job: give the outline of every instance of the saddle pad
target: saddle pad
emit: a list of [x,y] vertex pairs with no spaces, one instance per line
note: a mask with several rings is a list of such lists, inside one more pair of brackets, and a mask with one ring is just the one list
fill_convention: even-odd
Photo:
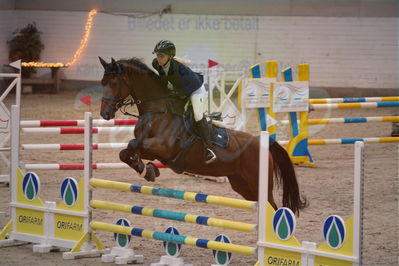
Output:
[[213,126],[213,133],[212,140],[213,144],[214,144],[222,148],[226,148],[229,144],[229,139],[228,130],[225,128],[224,128]]

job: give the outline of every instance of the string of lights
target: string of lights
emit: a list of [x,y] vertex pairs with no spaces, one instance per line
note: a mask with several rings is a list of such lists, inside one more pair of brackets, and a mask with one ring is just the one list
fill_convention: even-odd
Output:
[[80,43],[79,47],[75,53],[72,60],[70,62],[64,63],[59,62],[55,63],[35,62],[23,62],[21,63],[22,67],[54,67],[68,67],[72,65],[77,62],[86,46],[89,39],[90,34],[95,14],[98,14],[97,10],[94,9],[89,12],[85,27],[84,33]]
[[[56,63],[34,62],[21,62],[22,67],[40,67],[44,68],[53,67],[68,67],[76,63],[82,54],[83,51],[87,45],[93,23],[94,17],[98,12],[98,11],[94,9],[89,12],[87,20],[83,37],[81,40],[80,45],[73,57],[72,61],[65,63],[58,62]],[[140,16],[136,16],[131,14],[127,15],[123,14],[118,14],[107,12],[100,12],[105,14],[117,16],[129,16],[137,18],[144,18],[156,15],[162,16],[162,14],[171,13],[171,6],[169,5],[163,9],[159,12],[156,12],[145,15]]]

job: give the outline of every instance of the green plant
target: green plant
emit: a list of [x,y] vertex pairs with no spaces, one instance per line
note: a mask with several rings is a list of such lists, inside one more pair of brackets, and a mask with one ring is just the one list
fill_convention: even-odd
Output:
[[[39,61],[40,59],[41,52],[44,48],[44,45],[41,40],[41,32],[37,28],[35,22],[33,22],[21,29],[18,29],[13,32],[13,38],[7,42],[9,50],[9,58],[15,58],[15,55],[24,62]],[[28,67],[30,68],[22,68],[22,77],[29,77],[31,74],[36,72],[34,68]]]

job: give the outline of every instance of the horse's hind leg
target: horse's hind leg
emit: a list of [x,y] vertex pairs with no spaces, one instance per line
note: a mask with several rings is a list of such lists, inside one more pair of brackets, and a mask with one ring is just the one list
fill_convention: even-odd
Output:
[[[258,192],[253,191],[246,181],[239,175],[231,175],[229,176],[228,176],[231,186],[233,189],[235,191],[245,198],[247,200],[258,201],[258,197],[257,199]],[[277,210],[277,205],[274,199],[273,192],[273,173],[269,171],[268,197],[268,200],[272,207],[276,210]]]
[[228,178],[231,186],[233,190],[240,194],[242,196],[247,200],[257,201],[258,200],[256,196],[248,184],[241,176],[237,174],[238,175],[229,175]]
[[[244,182],[251,192],[252,193],[251,198],[255,198],[252,200],[258,200],[258,185],[259,187],[258,178],[259,172],[258,168],[247,168],[242,170],[242,174],[238,176],[242,181],[243,184]],[[277,205],[274,199],[273,193],[274,183],[274,179],[273,168],[274,164],[273,159],[269,153],[269,161],[268,184],[268,200],[272,207],[276,210],[277,210]]]

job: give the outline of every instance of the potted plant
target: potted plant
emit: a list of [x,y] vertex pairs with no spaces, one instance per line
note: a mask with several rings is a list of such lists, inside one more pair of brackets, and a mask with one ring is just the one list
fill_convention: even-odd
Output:
[[[33,22],[21,29],[18,29],[13,32],[13,38],[7,42],[9,50],[9,58],[10,62],[21,59],[24,62],[39,61],[41,53],[44,48],[44,45],[41,40],[41,32],[37,28],[35,22]],[[30,67],[22,68],[22,74],[21,72],[23,78],[29,78],[32,73],[36,73],[35,69]]]

